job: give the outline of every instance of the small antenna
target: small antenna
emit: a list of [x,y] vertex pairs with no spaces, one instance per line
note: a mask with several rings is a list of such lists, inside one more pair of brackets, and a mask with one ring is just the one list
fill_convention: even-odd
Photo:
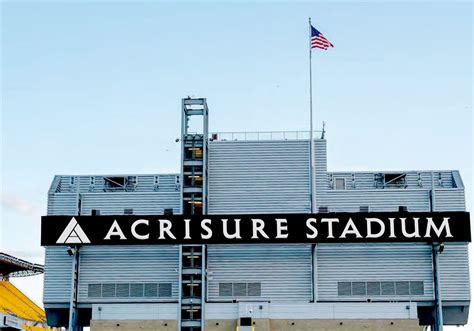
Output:
[[324,139],[325,137],[325,123],[323,120],[322,130],[321,139]]

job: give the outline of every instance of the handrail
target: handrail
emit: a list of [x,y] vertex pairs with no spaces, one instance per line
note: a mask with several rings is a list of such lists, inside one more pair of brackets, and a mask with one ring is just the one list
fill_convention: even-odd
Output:
[[[209,133],[209,138],[212,142],[213,140],[223,141],[232,140],[230,141],[249,140],[308,140],[310,137],[310,131],[254,131],[256,132],[248,131],[244,131],[240,132],[215,132]],[[317,139],[322,135],[323,131],[313,131],[313,136]]]

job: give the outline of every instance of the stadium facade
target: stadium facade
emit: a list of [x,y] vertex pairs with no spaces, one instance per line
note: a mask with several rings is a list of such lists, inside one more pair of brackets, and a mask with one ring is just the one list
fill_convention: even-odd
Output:
[[[44,290],[44,305],[50,326],[67,326],[73,309],[80,327],[90,325],[92,330],[231,330],[251,328],[258,330],[416,330],[434,323],[437,299],[441,301],[444,325],[462,325],[467,323],[470,300],[467,243],[446,243],[437,261],[436,250],[431,243],[345,243],[343,244],[141,245],[65,247],[61,246],[46,246]],[[310,140],[307,132],[208,133],[206,99],[183,99],[182,156],[181,171],[174,174],[128,175],[55,176],[48,194],[48,215],[155,215],[188,213],[221,214],[284,213],[311,213],[311,177],[315,184],[316,212],[392,212],[465,211],[465,193],[460,173],[454,170],[367,171],[330,172],[327,168],[327,143],[323,134],[314,141],[314,177],[310,171]],[[191,118],[203,119],[200,133],[187,132]],[[438,294],[435,267],[439,275]]]

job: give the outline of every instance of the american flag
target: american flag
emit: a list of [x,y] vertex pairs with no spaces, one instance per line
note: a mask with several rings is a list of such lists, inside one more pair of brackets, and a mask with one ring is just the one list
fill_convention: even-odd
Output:
[[334,47],[333,44],[326,39],[321,32],[320,32],[315,28],[311,25],[311,48],[318,48],[326,50],[331,47]]

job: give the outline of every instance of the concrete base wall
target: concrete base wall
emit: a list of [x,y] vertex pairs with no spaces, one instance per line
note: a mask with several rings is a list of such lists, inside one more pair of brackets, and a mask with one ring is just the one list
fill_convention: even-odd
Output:
[[165,331],[177,331],[177,321],[173,320],[107,320],[91,320],[91,324],[90,327],[91,331],[119,331],[117,330],[126,331],[148,330]]
[[[419,331],[423,329],[418,324],[418,320],[281,320],[255,319],[255,331],[388,331]],[[118,320],[114,321],[110,320],[91,320],[91,331],[116,331],[120,330],[125,331],[147,330],[166,331],[176,331],[177,327],[176,321],[172,320]],[[237,320],[206,320],[206,331],[236,331]]]

